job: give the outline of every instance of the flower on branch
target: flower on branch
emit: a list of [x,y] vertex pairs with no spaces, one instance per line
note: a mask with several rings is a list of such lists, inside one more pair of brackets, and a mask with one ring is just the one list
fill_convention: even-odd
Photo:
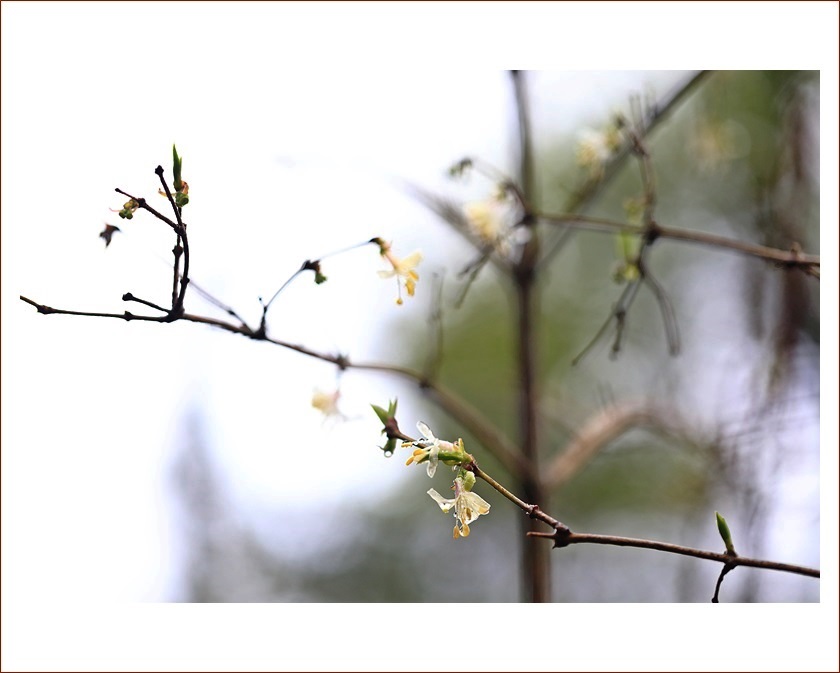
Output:
[[[454,480],[452,488],[455,492],[455,497],[451,499],[446,499],[433,489],[429,489],[428,493],[438,504],[443,512],[447,514],[453,507],[455,510],[454,515],[457,523],[453,529],[453,538],[466,537],[470,534],[469,524],[478,519],[480,515],[488,514],[491,506],[482,498],[468,489],[472,486],[465,483],[463,478],[459,476]],[[472,483],[476,480],[473,476]]]
[[416,284],[419,279],[419,276],[415,269],[419,264],[422,259],[422,253],[418,250],[402,259],[397,258],[393,253],[391,245],[377,238],[372,240],[379,245],[381,256],[385,258],[392,266],[392,270],[383,270],[378,272],[379,276],[383,278],[397,277],[398,287],[398,297],[396,301],[397,305],[402,305],[403,301],[401,291],[400,279],[402,279],[406,290],[409,296],[414,296]]
[[497,249],[500,253],[505,254],[508,248],[507,239],[511,232],[509,211],[506,206],[507,198],[507,191],[501,186],[496,194],[489,199],[467,203],[463,209],[466,219],[474,233],[480,238],[483,243],[490,245]]
[[111,225],[106,223],[104,230],[100,232],[99,237],[104,239],[106,248],[110,245],[111,240],[114,233],[122,231],[117,226]]
[[417,464],[427,461],[427,473],[429,477],[433,477],[440,461],[448,465],[456,465],[471,462],[472,456],[465,452],[463,442],[460,438],[454,443],[437,438],[423,421],[417,423],[417,427],[424,438],[413,442],[404,442],[402,447],[413,446],[418,446],[406,462],[406,465]]
[[593,129],[585,129],[580,133],[576,153],[577,164],[588,170],[591,178],[598,179],[602,177],[605,164],[616,151],[620,148],[622,140],[618,125],[613,124],[603,131],[597,131]]
[[332,419],[338,419],[343,420],[347,418],[338,408],[337,404],[340,396],[340,391],[336,390],[329,393],[318,390],[314,391],[311,403],[313,407],[321,412],[324,416],[325,420]]

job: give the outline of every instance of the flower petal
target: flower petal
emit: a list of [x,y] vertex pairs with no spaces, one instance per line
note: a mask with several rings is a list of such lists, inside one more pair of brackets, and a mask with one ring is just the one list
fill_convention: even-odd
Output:
[[422,421],[417,421],[417,427],[420,432],[426,440],[433,442],[437,439],[436,438],[428,426]]
[[430,478],[434,476],[439,460],[438,453],[439,455],[439,445],[437,441],[435,442],[429,451],[429,458],[427,466],[427,473]]
[[454,499],[446,499],[442,496],[434,489],[430,489],[426,492],[431,497],[437,502],[440,507],[445,513],[449,511],[455,503]]

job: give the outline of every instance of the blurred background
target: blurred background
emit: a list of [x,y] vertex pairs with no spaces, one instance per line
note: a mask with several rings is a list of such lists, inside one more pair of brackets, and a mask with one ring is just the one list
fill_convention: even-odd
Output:
[[[515,115],[509,74],[489,68],[404,69],[383,62],[369,69],[307,68],[277,60],[275,49],[289,26],[248,20],[253,40],[225,51],[214,37],[228,18],[214,6],[174,6],[167,16],[57,4],[47,18],[16,7],[19,31],[3,35],[3,246],[13,282],[3,282],[4,420],[14,420],[3,441],[3,569],[6,600],[220,602],[505,602],[519,600],[517,510],[480,483],[475,490],[493,506],[467,540],[451,540],[451,525],[425,491],[447,492],[449,475],[403,466],[407,451],[383,457],[380,425],[369,407],[399,397],[399,422],[408,433],[422,419],[443,439],[461,436],[484,468],[505,484],[505,472],[463,428],[426,401],[419,389],[391,376],[336,368],[283,349],[193,324],[160,325],[66,316],[43,316],[16,299],[19,293],[52,307],[122,313],[125,291],[165,305],[171,284],[171,233],[146,213],[124,222],[115,214],[124,201],[113,188],[158,200],[155,166],[170,170],[171,144],[177,142],[190,190],[191,278],[255,326],[266,299],[304,262],[380,235],[402,256],[423,250],[416,296],[397,307],[394,283],[377,277],[384,264],[372,245],[325,259],[323,286],[302,275],[283,291],[268,314],[271,336],[353,359],[423,367],[436,345],[432,313],[443,310],[441,380],[516,437],[512,288],[491,264],[484,268],[458,310],[459,270],[476,258],[474,249],[414,193],[418,189],[456,208],[491,195],[495,184],[475,173],[452,181],[447,168],[464,156],[477,156],[510,175],[516,168]],[[724,251],[664,240],[653,247],[648,264],[672,300],[683,346],[678,357],[669,356],[658,305],[644,288],[629,314],[622,353],[610,360],[611,331],[574,368],[571,363],[605,321],[622,289],[613,281],[617,240],[610,234],[577,232],[560,247],[539,282],[539,367],[541,455],[545,464],[594,428],[615,427],[615,437],[556,489],[544,508],[576,530],[654,539],[722,551],[713,512],[725,514],[741,555],[820,566],[820,288],[818,280]],[[785,249],[797,241],[807,253],[820,254],[820,77],[818,72],[725,71],[708,75],[649,139],[657,180],[657,222]],[[525,76],[532,117],[537,203],[542,211],[561,212],[588,175],[577,154],[586,129],[600,131],[636,97],[646,105],[666,98],[695,71],[535,71]],[[708,602],[720,568],[714,563],[636,550],[581,545],[551,555],[555,602]],[[819,580],[741,568],[724,581],[721,601],[820,601]],[[631,160],[588,209],[589,214],[625,220],[627,200],[641,195],[638,167]],[[336,392],[342,417],[326,418],[310,404],[315,391]],[[187,311],[225,317],[195,293],[188,294]],[[98,235],[106,222],[121,226],[107,250]]]

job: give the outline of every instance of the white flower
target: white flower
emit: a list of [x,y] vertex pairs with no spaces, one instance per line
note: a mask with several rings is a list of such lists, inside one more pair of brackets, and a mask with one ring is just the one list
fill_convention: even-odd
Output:
[[502,191],[499,195],[484,200],[467,203],[463,208],[464,215],[473,232],[485,243],[494,246],[501,254],[506,254],[508,250],[507,240],[511,233],[511,214],[510,205],[506,200],[506,193]]
[[589,170],[591,177],[598,178],[602,177],[604,165],[613,153],[619,149],[621,142],[621,137],[617,128],[612,126],[605,131],[596,131],[592,129],[586,129],[580,132],[576,154],[577,164]]
[[407,460],[406,465],[428,461],[427,470],[429,477],[433,477],[440,459],[439,455],[441,451],[445,452],[444,462],[449,465],[460,464],[473,459],[464,450],[464,445],[461,439],[454,443],[437,438],[425,423],[418,421],[417,426],[424,439],[402,443],[404,447],[426,445],[415,449],[411,457]]
[[467,203],[464,207],[464,214],[471,227],[482,240],[489,243],[494,243],[503,233],[504,222],[500,205],[495,199]]
[[462,478],[458,477],[454,481],[453,487],[455,491],[455,497],[451,499],[446,499],[433,489],[429,489],[428,493],[438,504],[444,513],[455,507],[456,525],[453,530],[453,538],[466,537],[470,534],[469,524],[478,519],[482,515],[489,513],[491,505],[474,493],[466,490]]
[[420,275],[414,270],[419,264],[422,259],[422,254],[419,250],[414,252],[403,259],[399,259],[395,257],[391,250],[391,246],[381,243],[380,246],[382,256],[386,258],[393,268],[389,270],[378,271],[379,276],[383,278],[388,278],[396,276],[398,280],[398,294],[397,304],[403,304],[400,288],[399,279],[402,278],[409,296],[413,296],[415,292],[415,287]]
[[340,391],[336,390],[330,394],[319,390],[314,391],[311,403],[314,408],[318,410],[324,415],[325,419],[336,418],[345,418],[344,414],[338,409],[337,403],[340,396]]

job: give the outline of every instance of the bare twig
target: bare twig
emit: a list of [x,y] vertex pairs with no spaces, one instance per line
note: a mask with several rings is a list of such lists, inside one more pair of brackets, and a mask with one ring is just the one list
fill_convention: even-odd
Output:
[[509,491],[482,470],[473,462],[467,468],[524,511],[530,519],[541,521],[553,528],[554,532],[530,531],[527,536],[554,540],[554,548],[561,548],[576,544],[594,544],[619,546],[653,550],[714,561],[730,565],[734,568],[738,566],[759,568],[802,575],[817,578],[821,577],[819,569],[798,565],[732,555],[728,553],[716,553],[685,546],[645,539],[581,533],[574,533],[568,526],[541,510],[538,505],[528,503]]
[[[703,245],[755,257],[790,268],[800,268],[819,279],[820,256],[803,254],[793,249],[789,251],[751,243],[744,242],[713,234],[692,230],[666,227],[656,222],[654,230],[658,239],[681,241]],[[567,226],[577,229],[605,232],[626,232],[644,236],[645,230],[639,226],[609,219],[572,214],[559,214],[535,213],[539,221],[551,224]]]
[[716,583],[715,590],[713,596],[711,600],[712,603],[719,603],[719,594],[723,579],[736,566],[727,561],[722,568]]

